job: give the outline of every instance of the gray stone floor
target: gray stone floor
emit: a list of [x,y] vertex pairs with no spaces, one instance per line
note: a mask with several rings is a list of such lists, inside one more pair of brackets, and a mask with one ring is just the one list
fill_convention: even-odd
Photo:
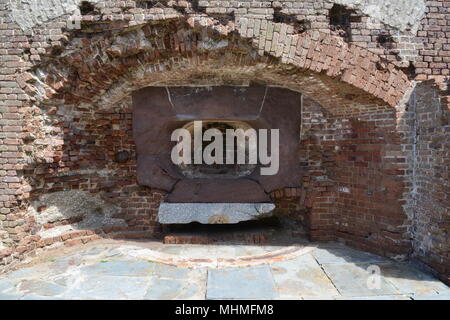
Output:
[[[351,249],[339,244],[316,245],[308,243],[286,246],[207,245],[163,245],[157,242],[146,242],[101,241],[69,249],[62,248],[46,254],[15,271],[0,274],[0,299],[232,299],[415,299],[450,299],[450,290],[446,285],[409,264],[396,262],[380,257]],[[380,277],[371,272],[380,270]]]

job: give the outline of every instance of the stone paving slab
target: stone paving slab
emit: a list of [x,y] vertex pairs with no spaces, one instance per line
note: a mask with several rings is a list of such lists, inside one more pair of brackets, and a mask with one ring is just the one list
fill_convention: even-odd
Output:
[[382,276],[395,286],[398,290],[400,292],[404,294],[423,296],[435,295],[448,293],[450,294],[449,288],[445,284],[429,275],[424,273],[410,265],[402,263],[396,264],[385,264],[380,266]]
[[235,224],[244,221],[255,220],[262,216],[266,217],[271,215],[270,213],[275,209],[275,205],[271,203],[168,203],[164,202],[160,204],[158,212],[158,222],[165,224],[186,224],[194,222],[198,222],[204,224],[216,224],[219,222],[223,224]]
[[318,248],[314,250],[313,255],[320,264],[330,264],[353,263],[363,263],[376,264],[389,262],[389,260],[385,258],[372,254],[343,247],[331,247]]
[[48,281],[36,280],[24,280],[18,286],[17,290],[26,294],[30,294],[39,296],[48,297],[58,296],[62,294],[66,291],[66,287]]
[[369,278],[371,274],[367,269],[371,264],[358,265],[354,264],[345,264],[341,263],[339,264],[323,264],[322,267],[337,289],[342,296],[353,297],[380,296],[399,295],[400,293],[392,284],[382,277],[381,276],[379,288],[375,288],[371,289],[368,284]]
[[0,300],[16,300],[20,299],[23,295],[24,294],[18,291],[17,292],[17,287],[20,283],[20,280],[14,279],[12,279],[0,278]]
[[15,287],[19,282],[18,280],[7,279],[5,278],[1,279],[0,277],[0,293],[4,291]]
[[214,270],[209,270],[208,274],[207,291],[206,299],[273,299],[277,297],[275,285],[269,266],[256,266],[258,267],[237,268],[233,268]]
[[40,274],[41,276],[45,276],[50,273],[49,272],[45,271],[43,275],[40,269],[42,269],[41,266],[36,266],[38,267],[20,269],[9,273],[8,276],[8,280],[16,280],[27,279],[31,278],[36,277]]
[[109,261],[106,260],[90,265],[80,267],[80,272],[85,275],[101,275],[116,276],[145,277],[151,275],[155,268],[154,264],[150,262],[144,261]]
[[189,300],[200,300],[205,299],[206,289],[206,271],[205,273],[205,279],[202,279],[199,281],[194,282],[189,279],[177,280],[179,279],[161,279],[155,278],[150,281],[149,287],[143,299],[154,300],[172,300],[176,299]]
[[136,299],[142,299],[146,293],[149,285],[149,280],[138,277],[99,276],[87,276],[79,281],[74,287],[68,289],[61,297],[65,299],[106,299],[113,300]]
[[340,295],[333,284],[323,271],[320,266],[311,254],[307,254],[294,259],[280,262],[276,262],[271,265],[271,268],[279,295],[280,299],[300,299],[305,296],[310,297],[332,297]]

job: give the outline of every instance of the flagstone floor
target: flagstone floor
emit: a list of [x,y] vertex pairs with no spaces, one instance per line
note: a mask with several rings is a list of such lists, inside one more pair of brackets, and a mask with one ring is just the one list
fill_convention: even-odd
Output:
[[340,244],[317,244],[305,242],[293,244],[260,246],[231,244],[215,245],[165,245],[159,242],[134,242],[104,240],[81,246],[57,249],[44,255],[15,271],[0,274],[0,300],[9,299],[403,299],[408,300],[431,299],[450,300],[450,288],[432,276],[420,271],[410,264],[397,262],[346,247]]

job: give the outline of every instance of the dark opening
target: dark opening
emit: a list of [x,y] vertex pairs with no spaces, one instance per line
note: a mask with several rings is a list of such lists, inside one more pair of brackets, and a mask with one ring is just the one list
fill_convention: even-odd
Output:
[[413,62],[410,61],[407,67],[401,69],[405,72],[409,79],[413,80],[416,76],[416,69]]
[[282,12],[280,8],[275,8],[274,16],[273,21],[277,23],[285,23],[291,25],[294,29],[296,33],[302,33],[306,31],[311,28],[311,23],[310,21],[305,19],[301,20],[297,19],[298,18],[294,15],[289,15]]
[[62,47],[53,47],[50,52],[50,54],[54,56],[58,56],[61,55],[64,50]]
[[193,0],[195,1],[191,1],[191,5],[193,10],[197,12],[201,12],[205,13],[206,11],[206,7],[202,6],[200,8],[199,4],[199,0]]
[[167,240],[171,238],[178,238],[179,244],[229,244],[231,243],[244,245],[247,244],[291,244],[300,241],[304,241],[306,234],[301,224],[297,221],[288,217],[272,217],[251,221],[247,221],[234,224],[209,224],[207,225],[198,223],[162,225],[163,230],[162,233],[165,243],[170,244]]
[[[234,158],[233,164],[226,164],[226,152],[232,146],[228,146],[226,136],[227,130],[241,129],[246,130],[251,127],[242,122],[212,121],[204,121],[202,131],[204,132],[209,129],[217,129],[223,134],[223,155],[222,164],[194,164],[194,152],[192,152],[191,165],[180,165],[181,170],[184,175],[193,178],[217,178],[219,174],[221,178],[236,178],[248,175],[255,169],[256,165],[248,164],[248,145],[246,148],[246,164],[238,164],[238,155],[237,138],[234,138],[233,148]],[[194,137],[192,122],[186,125],[192,133],[192,139]],[[209,141],[203,141],[203,151],[211,142]],[[192,151],[194,147],[193,139],[191,145]],[[248,139],[246,139],[246,140],[248,144]]]
[[386,49],[393,49],[394,47],[394,40],[392,36],[390,34],[386,33],[380,33],[377,38],[377,42],[379,45],[380,46]]
[[330,9],[329,13],[330,25],[332,30],[339,32],[340,35],[350,41],[351,35],[351,22],[360,22],[361,18],[355,14],[355,10],[349,9],[341,5],[336,4]]
[[88,1],[82,1],[79,7],[82,16],[83,15],[87,15],[93,13],[95,10],[95,6],[91,3]]
[[346,7],[341,5],[335,4],[330,10],[329,15],[330,19],[330,23],[332,26],[344,28],[350,27],[350,24],[351,10],[347,9]]

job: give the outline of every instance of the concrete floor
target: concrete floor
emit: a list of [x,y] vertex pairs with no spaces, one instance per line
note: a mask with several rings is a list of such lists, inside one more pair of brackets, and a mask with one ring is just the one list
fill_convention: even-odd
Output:
[[[279,246],[221,245],[164,245],[158,242],[129,242],[108,240],[71,248],[61,248],[40,256],[39,260],[30,261],[29,265],[8,273],[0,274],[0,299],[286,299],[438,299],[450,300],[450,288],[433,277],[418,270],[408,263],[399,263],[374,255],[354,250],[339,244],[316,245],[308,243]],[[379,278],[376,274],[378,269],[381,273]]]

